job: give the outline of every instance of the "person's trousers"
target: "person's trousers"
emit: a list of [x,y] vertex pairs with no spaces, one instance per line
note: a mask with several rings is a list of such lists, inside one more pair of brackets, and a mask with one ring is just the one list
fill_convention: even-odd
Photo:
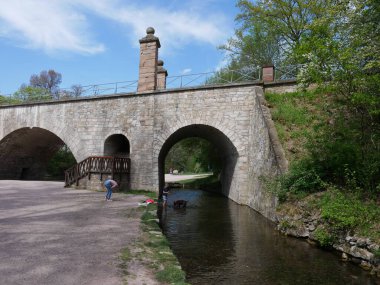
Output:
[[112,194],[112,190],[111,186],[106,186],[107,190],[106,197],[107,200],[111,199]]

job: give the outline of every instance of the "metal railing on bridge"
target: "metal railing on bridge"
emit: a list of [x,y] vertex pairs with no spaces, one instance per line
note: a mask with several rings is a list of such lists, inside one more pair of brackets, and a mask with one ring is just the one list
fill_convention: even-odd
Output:
[[166,85],[167,89],[183,88],[188,87],[195,87],[212,85],[219,84],[224,84],[242,82],[259,82],[261,79],[261,67],[252,67],[250,68],[246,68],[239,70],[217,71],[209,72],[194,74],[187,74],[175,76],[171,76],[167,77]]
[[277,66],[274,70],[274,80],[276,81],[291,80],[295,80],[303,65],[299,64],[297,64],[295,65]]
[[[138,80],[132,80],[98,84],[86,85],[74,85],[70,88],[61,88],[57,90],[53,94],[37,96],[29,98],[18,95],[17,93],[0,96],[0,104],[16,104],[26,102],[34,102],[62,100],[73,98],[92,97],[112,95],[116,94],[133,93],[137,91],[138,84]],[[166,89],[171,89],[206,86],[220,84],[228,84],[242,82],[262,82],[262,67],[246,67],[239,70],[224,70],[193,74],[186,74],[174,76],[168,76],[166,79]],[[274,81],[296,79],[298,73],[300,69],[301,65],[289,65],[285,66],[279,66],[274,69]]]
[[100,174],[101,176],[106,175],[111,175],[112,177],[117,174],[121,175],[124,174],[128,174],[130,171],[130,158],[109,156],[91,156],[86,159],[82,161],[70,168],[65,171],[65,188],[75,183],[78,187],[79,180],[87,176],[89,180],[92,174]]

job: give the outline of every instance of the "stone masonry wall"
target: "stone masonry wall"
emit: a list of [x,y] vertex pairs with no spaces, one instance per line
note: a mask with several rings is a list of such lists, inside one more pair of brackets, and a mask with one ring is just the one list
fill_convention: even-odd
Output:
[[131,188],[158,191],[159,181],[158,156],[163,145],[171,135],[181,128],[192,125],[207,126],[214,128],[224,134],[226,140],[230,141],[237,151],[237,162],[227,171],[233,174],[229,189],[224,194],[238,203],[248,205],[271,219],[276,202],[274,198],[264,193],[260,177],[277,174],[276,158],[258,96],[262,88],[250,84],[184,89],[172,91],[158,91],[150,93],[106,96],[97,98],[75,99],[65,101],[18,106],[0,107],[0,143],[3,138],[14,131],[24,127],[39,127],[56,134],[70,149],[78,162],[92,155],[103,155],[105,139],[114,134],[124,134],[130,142],[131,174]]

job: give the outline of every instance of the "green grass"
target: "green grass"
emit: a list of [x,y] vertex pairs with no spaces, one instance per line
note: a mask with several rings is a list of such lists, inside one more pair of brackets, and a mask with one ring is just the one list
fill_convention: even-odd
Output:
[[266,92],[265,97],[270,106],[272,118],[274,122],[280,142],[281,142],[284,148],[287,159],[291,162],[299,159],[307,155],[307,151],[305,147],[308,140],[314,135],[314,131],[317,126],[326,120],[328,114],[324,106],[321,102],[325,102],[323,96],[313,92],[304,92],[296,92],[283,94],[267,93]]
[[267,188],[279,197],[281,202],[286,202],[296,206],[298,202],[311,196],[312,192],[324,191],[322,195],[317,195],[312,208],[321,210],[322,218],[322,227],[316,229],[315,236],[322,246],[330,246],[340,233],[348,232],[372,239],[375,243],[380,243],[380,208],[375,200],[370,200],[368,195],[360,195],[366,191],[354,185],[339,186],[339,191],[328,183],[318,178],[318,171],[313,176],[313,171],[318,170],[319,164],[308,164],[310,142],[314,142],[319,139],[326,126],[337,126],[332,124],[340,107],[339,102],[334,101],[334,96],[326,92],[317,92],[298,92],[282,94],[264,94],[271,110],[272,117],[287,158],[290,163],[290,170],[288,174],[276,181],[269,181]]
[[168,266],[163,270],[159,271],[156,275],[158,281],[162,282],[166,282],[172,284],[180,285],[183,284],[188,284],[183,281],[184,279],[185,281],[185,275],[183,271],[179,268],[175,266]]
[[128,266],[127,265],[129,261],[130,261],[132,256],[131,255],[129,248],[124,248],[121,253],[120,257],[121,261],[120,267],[122,270],[124,275],[128,275],[129,274],[128,270]]
[[323,196],[320,203],[322,218],[329,223],[332,228],[339,230],[353,230],[360,235],[369,237],[378,243],[380,243],[380,207],[373,201],[365,201],[356,193],[348,192],[342,192],[341,190],[333,189],[329,189]]
[[[133,246],[134,249],[133,254],[129,248],[124,248],[120,254],[121,264],[120,266],[127,279],[128,277],[128,262],[133,259],[139,260],[154,272],[155,278],[160,282],[164,282],[165,284],[184,285],[188,285],[185,280],[185,273],[182,269],[176,257],[171,250],[169,242],[163,234],[157,222],[158,220],[157,213],[157,204],[150,204],[145,207],[141,207],[127,211],[126,216],[131,217],[141,216],[141,223],[142,235],[139,239]],[[132,190],[127,192],[127,194],[144,195],[154,198],[157,194],[157,193],[144,190]],[[124,284],[128,284],[128,280],[126,279]]]

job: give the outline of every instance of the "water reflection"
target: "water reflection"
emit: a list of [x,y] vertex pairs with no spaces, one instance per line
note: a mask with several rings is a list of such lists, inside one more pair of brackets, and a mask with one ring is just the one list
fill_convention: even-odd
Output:
[[[160,214],[163,231],[187,275],[187,281],[191,284],[247,284],[270,285],[276,284],[287,285],[301,284],[330,285],[348,284],[357,285],[377,285],[376,281],[366,272],[351,264],[342,262],[332,253],[315,248],[300,240],[286,237],[278,233],[274,228],[274,224],[248,207],[240,206],[224,197],[214,194],[196,190],[175,190],[169,197],[169,207]],[[189,201],[186,209],[172,209],[173,200],[183,199]]]

